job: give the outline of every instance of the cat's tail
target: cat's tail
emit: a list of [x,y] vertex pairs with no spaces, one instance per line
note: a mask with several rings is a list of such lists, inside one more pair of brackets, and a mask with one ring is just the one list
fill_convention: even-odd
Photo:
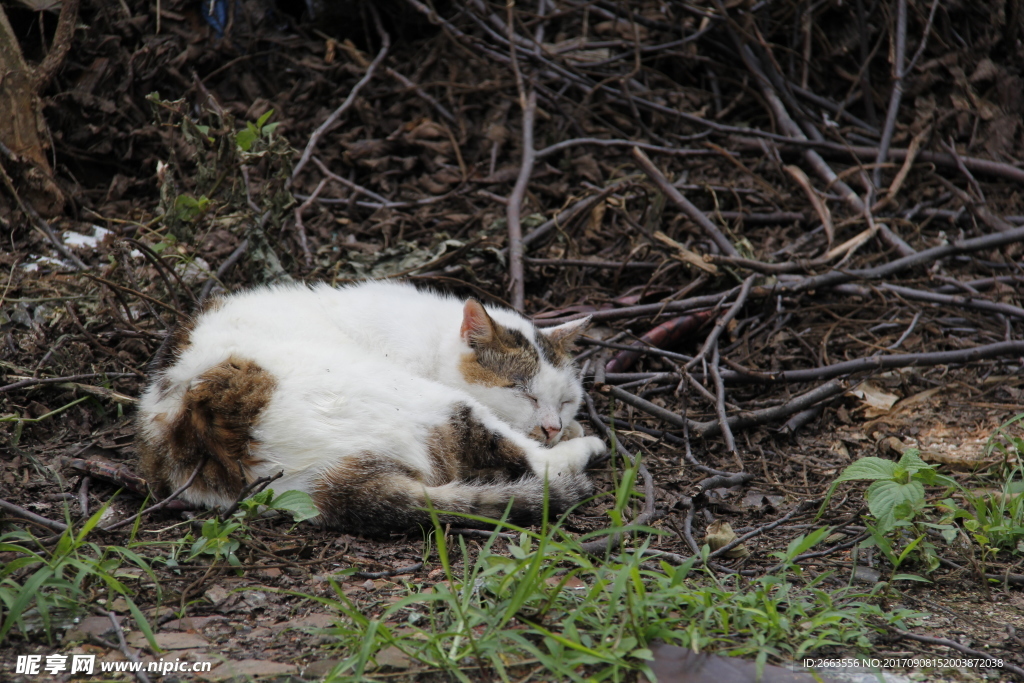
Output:
[[556,517],[591,495],[594,487],[584,473],[566,473],[547,480],[531,474],[510,482],[474,482],[458,481],[439,486],[424,486],[421,482],[405,477],[392,477],[369,490],[354,491],[350,487],[342,498],[322,489],[313,496],[321,512],[320,520],[326,524],[353,530],[369,535],[378,535],[400,529],[431,528],[433,524],[432,510],[441,524],[461,527],[486,528],[492,525],[462,515],[501,520],[508,510],[507,521],[517,525],[531,525],[542,521],[546,497],[549,517]]

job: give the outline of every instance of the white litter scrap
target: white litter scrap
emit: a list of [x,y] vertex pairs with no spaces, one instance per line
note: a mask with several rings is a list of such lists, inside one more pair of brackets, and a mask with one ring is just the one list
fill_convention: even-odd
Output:
[[63,242],[66,246],[74,248],[84,248],[93,249],[97,247],[108,235],[112,234],[111,231],[96,225],[92,225],[92,235],[86,235],[71,231],[66,232],[63,237]]

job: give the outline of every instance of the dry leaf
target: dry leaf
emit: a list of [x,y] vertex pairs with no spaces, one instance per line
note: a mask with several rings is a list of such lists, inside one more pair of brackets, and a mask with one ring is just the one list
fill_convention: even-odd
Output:
[[[716,550],[725,546],[734,541],[737,537],[730,524],[723,521],[719,520],[712,523],[707,527],[704,540],[710,547],[712,551]],[[750,554],[749,550],[742,544],[741,544],[724,553],[725,556],[731,558],[743,558]]]
[[887,392],[870,382],[867,381],[846,393],[861,399],[862,403],[859,409],[863,409],[865,417],[870,418],[888,414],[899,399],[898,396]]

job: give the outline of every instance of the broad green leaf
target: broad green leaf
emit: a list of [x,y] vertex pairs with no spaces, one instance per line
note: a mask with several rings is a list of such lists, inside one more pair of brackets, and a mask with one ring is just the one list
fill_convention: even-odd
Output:
[[908,472],[912,473],[924,470],[934,470],[933,466],[927,463],[920,458],[918,449],[911,448],[905,451],[897,464]]
[[290,490],[283,493],[272,500],[268,507],[275,509],[286,510],[291,514],[296,522],[300,522],[318,516],[320,512],[314,503],[310,495],[304,491]]
[[921,504],[924,500],[924,487],[920,482],[912,480],[904,485],[891,480],[875,481],[868,489],[865,494],[867,499],[870,512],[880,520],[885,519],[890,520],[896,516],[896,507],[903,503],[907,503],[913,508]]
[[891,461],[876,457],[864,457],[846,467],[841,475],[835,480],[836,484],[848,481],[861,480],[873,480],[892,479],[897,475],[897,465]]

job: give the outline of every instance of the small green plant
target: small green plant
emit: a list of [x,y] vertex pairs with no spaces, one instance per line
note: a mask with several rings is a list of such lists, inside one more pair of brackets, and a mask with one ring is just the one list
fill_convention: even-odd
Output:
[[223,559],[236,568],[242,564],[235,554],[241,544],[236,535],[248,536],[248,523],[258,517],[263,508],[287,512],[291,514],[296,523],[314,517],[319,513],[308,493],[293,490],[287,491],[275,498],[273,489],[267,489],[239,503],[238,509],[226,521],[216,517],[205,521],[200,532],[200,536],[193,544],[190,551],[190,560],[202,555],[212,556],[214,560]]
[[966,505],[962,509],[953,498],[944,499],[938,506],[946,512],[943,522],[960,522],[964,529],[981,548],[984,560],[1004,551],[1024,555],[1024,467],[1017,467],[1002,484],[1001,490],[982,492],[963,490],[962,495]]
[[204,195],[197,199],[187,194],[180,194],[175,198],[173,210],[173,220],[184,223],[189,223],[193,222],[206,213],[210,207],[210,200]]
[[158,649],[150,625],[132,598],[134,592],[114,577],[125,560],[143,569],[159,592],[158,579],[145,559],[128,548],[107,545],[101,546],[87,538],[107,510],[109,503],[91,516],[76,533],[70,523],[51,550],[27,531],[13,531],[0,536],[0,552],[13,553],[16,557],[0,567],[0,643],[16,625],[23,634],[40,627],[50,643],[54,642],[53,635],[56,628],[89,609],[88,595],[97,590],[106,589],[108,599],[118,596],[123,598],[136,623],[154,648]]
[[236,143],[241,151],[247,153],[253,151],[253,147],[256,142],[262,138],[271,138],[275,129],[279,126],[278,122],[268,124],[267,122],[275,112],[271,109],[262,115],[255,123],[251,122],[246,122],[246,127],[236,133],[235,139]]
[[[925,518],[926,510],[933,507],[927,503],[924,487],[939,485],[959,487],[955,480],[936,471],[935,467],[922,460],[917,449],[907,449],[898,462],[876,457],[865,457],[849,465],[831,486],[819,512],[819,516],[824,512],[838,484],[849,481],[868,480],[874,481],[864,494],[873,520],[866,525],[871,536],[861,544],[861,548],[877,547],[896,570],[911,556],[923,562],[926,572],[934,571],[939,565],[938,552],[926,533],[929,528],[939,530],[947,541],[955,537],[956,531],[954,525],[930,523]],[[892,578],[923,580],[919,575],[901,574]]]

